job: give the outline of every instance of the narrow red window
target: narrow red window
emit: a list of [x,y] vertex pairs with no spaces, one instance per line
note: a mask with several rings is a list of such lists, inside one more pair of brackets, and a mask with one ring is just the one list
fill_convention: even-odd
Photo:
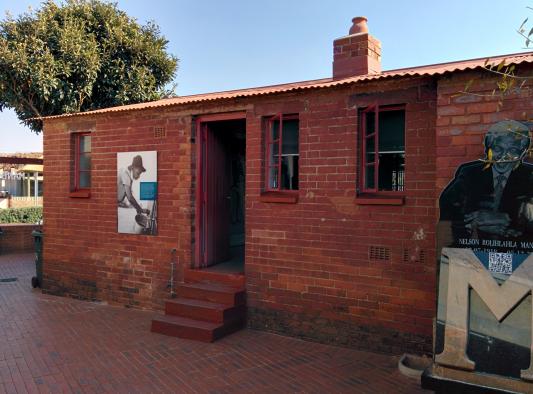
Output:
[[373,105],[361,112],[361,134],[362,158],[360,178],[360,191],[364,193],[389,192],[398,192],[404,190],[405,176],[405,110],[398,106],[381,106]]
[[91,185],[91,137],[90,133],[76,133],[74,136],[74,146],[75,152],[74,163],[75,167],[74,171],[75,175],[75,184],[74,186],[75,190],[83,190],[90,189]]
[[299,160],[299,121],[297,115],[277,115],[268,119],[267,123],[266,138],[266,173],[265,178],[267,183],[265,188],[267,191],[298,190],[299,182],[298,176],[299,172],[298,164]]

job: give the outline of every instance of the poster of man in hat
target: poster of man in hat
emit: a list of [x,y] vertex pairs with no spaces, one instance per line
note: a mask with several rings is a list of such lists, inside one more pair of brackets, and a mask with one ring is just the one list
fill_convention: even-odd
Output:
[[117,203],[118,233],[154,235],[157,234],[157,151],[144,151],[142,152],[125,152],[117,153]]

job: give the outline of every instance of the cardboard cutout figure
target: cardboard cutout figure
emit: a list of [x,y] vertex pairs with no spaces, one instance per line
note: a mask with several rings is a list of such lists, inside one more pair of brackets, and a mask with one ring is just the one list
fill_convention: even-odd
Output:
[[438,306],[434,351],[433,375],[442,378],[521,391],[533,391],[532,327],[533,313],[531,292],[533,288],[533,228],[533,165],[524,161],[531,145],[530,131],[526,124],[511,119],[497,123],[490,127],[484,139],[485,158],[459,165],[453,179],[439,197],[440,217],[437,233],[439,260]]
[[[466,240],[476,239],[495,240],[510,240],[533,241],[533,165],[523,162],[530,145],[529,129],[522,123],[510,120],[496,123],[489,129],[484,142],[486,155],[485,159],[463,164],[459,167],[453,180],[440,196],[440,221],[449,222],[453,239],[445,246],[464,247]],[[487,245],[497,250],[507,249],[506,243],[487,243]]]

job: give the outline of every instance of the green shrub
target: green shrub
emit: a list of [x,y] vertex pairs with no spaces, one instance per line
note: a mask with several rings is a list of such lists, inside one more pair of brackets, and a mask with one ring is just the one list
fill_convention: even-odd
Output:
[[0,223],[32,223],[34,224],[42,221],[43,211],[42,207],[28,207],[26,208],[18,208],[0,209]]

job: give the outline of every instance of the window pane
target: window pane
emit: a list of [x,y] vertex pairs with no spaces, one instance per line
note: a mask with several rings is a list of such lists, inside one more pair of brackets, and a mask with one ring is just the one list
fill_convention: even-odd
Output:
[[370,137],[365,140],[365,144],[366,158],[365,156],[366,163],[371,163],[375,161],[375,141],[374,137]]
[[81,153],[79,159],[79,170],[83,171],[83,170],[87,171],[90,170],[91,164],[91,155],[86,153]]
[[278,167],[270,167],[269,170],[269,188],[272,189],[276,189],[279,187],[278,176]]
[[83,135],[85,136],[80,136],[79,141],[79,152],[82,153],[87,152],[91,152],[91,136],[89,135]]
[[299,144],[299,123],[298,119],[285,119],[281,118],[281,125],[279,118],[270,122],[268,154],[268,158],[267,163],[268,167],[267,176],[267,185],[268,189],[298,190],[298,166]]
[[279,157],[279,144],[277,143],[272,143],[274,144],[270,144],[270,152],[269,165],[278,165]]
[[403,152],[405,148],[405,112],[402,110],[396,110],[394,111],[382,111],[379,115],[379,152]]
[[365,179],[365,188],[368,189],[374,189],[375,187],[375,180],[374,178],[375,170],[374,166],[366,166]]
[[366,114],[365,112],[366,122],[366,135],[369,135],[373,133],[375,129],[375,112],[367,112]]
[[296,119],[292,120],[287,120],[283,121],[282,142],[282,154],[299,154],[299,147],[298,143],[299,135],[299,121]]
[[90,178],[90,172],[83,171],[79,173],[79,188],[89,188],[91,179]]
[[404,175],[405,153],[405,113],[402,109],[392,111],[382,111],[379,115],[379,154],[378,189],[385,191],[400,191],[404,190]]
[[277,140],[279,137],[279,120],[276,120],[272,122],[271,137],[271,141]]
[[281,181],[281,188],[288,190],[298,190],[298,161],[299,157],[296,155],[289,156],[282,156]]
[[404,172],[405,156],[404,154],[390,153],[384,153],[379,155],[379,170],[378,174],[379,180],[379,190],[388,191],[400,191],[404,190]]

